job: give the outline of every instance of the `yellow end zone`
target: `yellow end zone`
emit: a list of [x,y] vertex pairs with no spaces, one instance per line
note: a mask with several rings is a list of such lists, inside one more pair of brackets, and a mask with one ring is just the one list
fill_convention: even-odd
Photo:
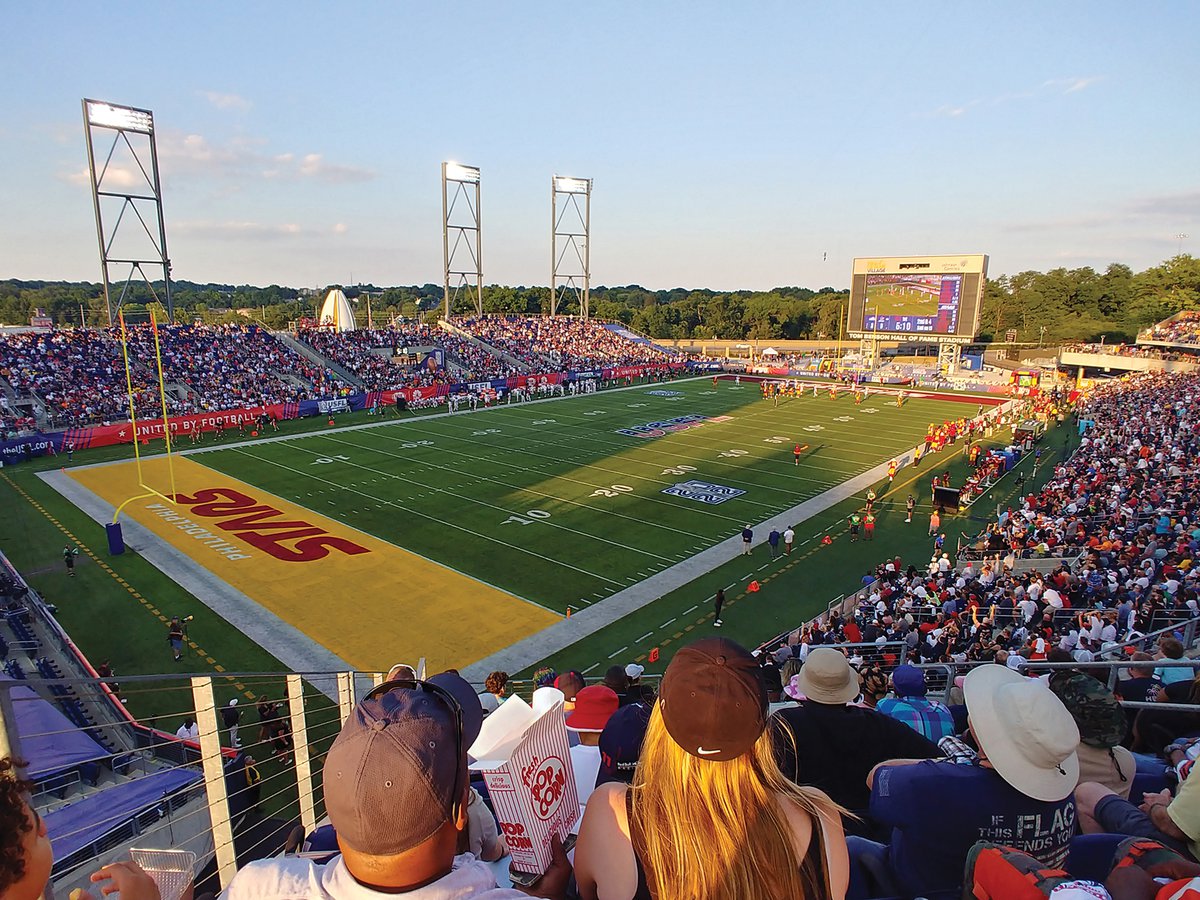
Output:
[[[558,621],[558,615],[521,599],[183,457],[176,457],[174,465],[178,502],[172,505],[157,497],[135,500],[123,513],[359,670],[385,670],[396,662],[414,663],[424,655],[432,672],[470,664]],[[72,478],[115,507],[144,489],[139,486],[134,462],[67,470]],[[152,486],[169,484],[165,457],[142,461],[144,482]]]

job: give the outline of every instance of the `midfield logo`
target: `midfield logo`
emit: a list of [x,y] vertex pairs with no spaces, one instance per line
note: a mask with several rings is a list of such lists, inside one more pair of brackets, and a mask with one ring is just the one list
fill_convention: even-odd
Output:
[[684,396],[683,392],[667,390],[652,390],[644,392],[648,395],[663,397],[675,397]]
[[676,417],[663,421],[636,425],[626,429],[618,429],[615,433],[626,436],[644,438],[654,438],[663,436],[669,433],[681,431],[701,426],[707,419],[705,415],[694,414]]
[[719,504],[745,493],[745,491],[738,489],[697,480],[691,480],[686,482],[677,483],[670,487],[663,489],[661,493],[680,497],[698,502],[713,505]]

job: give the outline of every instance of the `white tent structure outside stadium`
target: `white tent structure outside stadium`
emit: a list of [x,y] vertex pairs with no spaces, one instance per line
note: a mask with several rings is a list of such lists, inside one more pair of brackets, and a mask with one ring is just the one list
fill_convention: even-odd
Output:
[[341,289],[331,289],[327,295],[320,310],[318,320],[321,325],[331,325],[337,331],[353,331],[357,328],[353,311],[349,301]]

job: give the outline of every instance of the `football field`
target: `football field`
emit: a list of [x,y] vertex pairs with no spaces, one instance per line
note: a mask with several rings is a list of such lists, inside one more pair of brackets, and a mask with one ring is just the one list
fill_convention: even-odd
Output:
[[[845,481],[912,448],[931,422],[974,415],[980,399],[913,395],[898,409],[892,395],[875,394],[857,406],[848,394],[831,401],[827,390],[775,401],[762,399],[757,383],[695,379],[433,417],[402,417],[374,425],[206,448],[177,462],[179,504],[141,502],[128,509],[133,519],[152,523],[199,563],[352,664],[366,668],[418,653],[463,666],[558,621],[569,605],[578,611],[594,604]],[[111,502],[133,487],[131,463],[118,463],[130,483],[119,486],[113,465],[72,470],[72,477]],[[162,468],[155,486],[167,493]],[[804,446],[797,466],[793,449]]]
[[876,284],[867,286],[865,303],[868,310],[878,307],[880,316],[937,316],[940,291],[931,289],[927,286],[899,282],[892,284]]

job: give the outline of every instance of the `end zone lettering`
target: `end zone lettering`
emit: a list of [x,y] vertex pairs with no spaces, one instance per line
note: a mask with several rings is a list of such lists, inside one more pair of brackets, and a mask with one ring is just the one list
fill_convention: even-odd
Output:
[[698,414],[694,414],[674,418],[659,422],[653,422],[634,426],[624,429],[619,429],[614,433],[632,437],[646,438],[661,437],[668,433],[681,431],[700,426],[709,418]]
[[230,488],[199,489],[193,496],[175,494],[176,503],[191,507],[190,512],[196,516],[225,519],[215,524],[217,528],[234,534],[245,542],[284,562],[309,562],[325,558],[332,549],[348,555],[368,553],[369,549],[342,538],[331,535],[323,529],[302,520],[280,520],[281,511],[259,502],[252,497]]

